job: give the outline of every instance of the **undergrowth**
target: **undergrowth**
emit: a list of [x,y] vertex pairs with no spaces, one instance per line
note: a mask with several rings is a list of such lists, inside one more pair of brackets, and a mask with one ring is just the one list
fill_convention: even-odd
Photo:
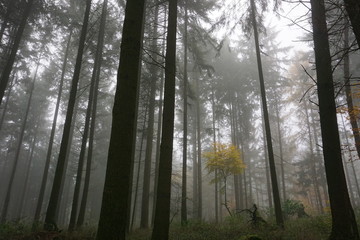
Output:
[[[321,216],[286,220],[285,230],[278,228],[273,222],[262,223],[255,226],[247,220],[242,218],[236,217],[227,218],[223,223],[219,224],[191,221],[185,226],[175,223],[171,225],[170,232],[170,240],[326,240],[330,233],[331,225],[330,216],[325,215]],[[10,222],[0,225],[0,240],[30,240],[34,239],[75,240],[94,240],[96,233],[95,227],[88,227],[81,230],[69,233],[65,231],[61,232],[46,232],[39,230],[31,233],[31,225],[24,222],[19,221],[15,222]],[[129,240],[149,240],[151,236],[151,230],[136,230],[129,235]]]

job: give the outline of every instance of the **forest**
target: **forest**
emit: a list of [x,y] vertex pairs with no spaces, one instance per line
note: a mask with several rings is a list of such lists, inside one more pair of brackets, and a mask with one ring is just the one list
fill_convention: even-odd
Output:
[[358,225],[360,221],[360,102],[360,0],[38,0],[0,0],[0,240],[50,240],[54,239],[129,240],[360,240]]

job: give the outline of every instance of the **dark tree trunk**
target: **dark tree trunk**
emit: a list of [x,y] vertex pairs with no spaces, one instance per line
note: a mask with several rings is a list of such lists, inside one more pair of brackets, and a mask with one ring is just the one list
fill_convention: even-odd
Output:
[[1,105],[5,90],[8,84],[9,79],[13,66],[17,52],[19,48],[20,44],[27,21],[31,11],[34,0],[29,0],[23,13],[21,21],[15,37],[14,41],[9,58],[6,63],[1,76],[0,83],[0,105]]
[[[216,121],[215,102],[215,95],[214,88],[212,88],[211,100],[212,106],[212,119],[213,137],[213,143],[215,147],[216,145]],[[219,208],[218,189],[218,185],[217,180],[214,185],[215,185],[215,190],[214,194],[215,198],[215,222],[218,223],[219,221]],[[215,179],[217,179],[217,168],[215,171]],[[216,149],[213,150],[216,152]],[[194,147],[196,146],[195,144]]]
[[273,197],[275,210],[276,222],[281,228],[284,225],[280,200],[280,197],[278,185],[275,165],[271,133],[269,119],[264,81],[262,68],[259,43],[257,27],[256,18],[256,12],[254,0],[251,0],[252,17],[252,21],[254,30],[254,34],[256,50],[257,59],[259,76],[262,102],[264,120],[265,124],[266,137],[267,141],[267,146],[269,161],[270,173],[273,193]]
[[128,226],[128,216],[130,208],[130,199],[132,176],[132,169],[135,146],[136,130],[138,85],[141,67],[141,53],[143,34],[143,27],[145,0],[134,0],[126,2],[125,17],[123,29],[121,49],[116,92],[113,110],[113,121],[111,133],[106,174],[99,226],[96,240],[121,239],[125,239]]
[[62,184],[62,179],[64,171],[66,156],[69,140],[70,133],[72,122],[73,114],[76,101],[76,97],[78,84],[80,78],[80,74],[82,62],[83,52],[85,45],[86,35],[90,12],[91,4],[91,0],[87,0],[82,29],[80,38],[79,45],[75,67],[70,93],[65,121],[63,134],[61,142],[59,155],[57,164],[49,202],[46,214],[45,223],[44,228],[48,230],[52,230],[57,228],[55,216],[56,216],[56,210],[60,203],[59,199],[60,193],[60,188]]
[[187,223],[187,167],[187,154],[188,122],[187,93],[187,86],[188,79],[187,66],[188,62],[187,57],[188,48],[187,44],[188,44],[187,30],[188,22],[188,18],[187,1],[185,0],[185,7],[184,12],[185,10],[184,27],[184,74],[183,85],[183,148],[182,155],[183,153],[182,166],[182,187],[181,210],[181,224],[184,225]]
[[4,203],[1,216],[0,223],[5,223],[9,205],[10,201],[13,184],[18,163],[23,142],[24,132],[25,134],[26,125],[31,106],[34,89],[35,83],[37,76],[39,65],[40,65],[38,61],[34,77],[31,83],[29,99],[28,100],[27,106],[24,118],[20,131],[20,135],[18,139],[18,143],[16,149],[14,161],[11,172],[9,184],[8,184]]
[[349,198],[346,182],[341,155],[341,151],[336,112],[332,71],[331,59],[329,47],[328,34],[325,13],[325,5],[323,0],[311,0],[313,33],[315,52],[319,106],[324,159],[328,186],[332,219],[332,231],[329,239],[334,240],[358,240],[359,236],[355,216]]
[[360,46],[360,1],[358,0],[344,0],[346,12],[349,17],[353,31],[355,35],[359,48]]
[[106,26],[107,8],[108,0],[104,0],[103,5],[102,13],[100,23],[98,42],[97,50],[96,53],[96,57],[94,65],[93,77],[95,78],[93,97],[92,103],[91,118],[91,123],[90,127],[88,149],[87,160],[85,177],[83,190],[77,223],[77,227],[81,227],[84,222],[87,199],[89,188],[91,171],[91,167],[93,151],[94,139],[96,118],[97,106],[98,91],[100,78],[100,73],[102,61],[102,56],[104,44],[105,30]]
[[65,73],[66,71],[67,62],[70,46],[71,41],[72,31],[70,31],[65,52],[64,58],[62,66],[62,71],[61,75],[59,88],[58,92],[57,99],[53,121],[49,141],[45,163],[40,189],[39,196],[38,196],[36,208],[33,223],[34,221],[33,230],[35,230],[36,226],[36,225],[40,219],[41,210],[43,203],[44,196],[46,187],[49,168],[51,159],[51,155],[54,141],[55,134],[58,115],[60,104]]
[[165,62],[165,75],[164,108],[162,134],[160,150],[159,173],[158,179],[157,198],[155,213],[154,226],[151,239],[154,240],[167,240],[169,236],[169,227],[171,188],[172,162],[173,144],[174,120],[175,94],[176,64],[176,42],[177,20],[177,0],[169,0],[169,10],[166,53]]

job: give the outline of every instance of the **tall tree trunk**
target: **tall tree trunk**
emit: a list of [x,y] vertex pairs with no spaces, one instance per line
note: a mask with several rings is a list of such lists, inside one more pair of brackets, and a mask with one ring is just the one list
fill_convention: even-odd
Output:
[[[155,213],[157,197],[156,195],[157,191],[158,183],[159,161],[160,157],[161,132],[162,127],[163,103],[164,78],[164,71],[161,71],[160,84],[159,104],[158,105],[158,117],[157,132],[156,153],[155,160],[154,183],[153,200],[152,213],[153,211],[152,218],[152,225],[153,227],[155,217]],[[164,9],[164,15],[163,32],[167,32],[166,31],[167,8],[165,4]],[[162,47],[161,51],[163,56],[165,52],[165,47],[166,41],[164,38],[162,42]]]
[[172,162],[173,146],[174,120],[175,94],[176,64],[176,42],[177,20],[177,0],[169,0],[169,15],[168,20],[167,41],[165,63],[165,80],[163,124],[162,133],[160,152],[159,170],[156,207],[155,212],[154,226],[151,239],[154,240],[167,240],[169,236],[169,227],[171,188]]
[[195,81],[195,85],[197,97],[196,102],[196,115],[197,135],[197,154],[198,154],[197,159],[198,163],[197,166],[198,174],[197,172],[198,182],[198,218],[201,222],[202,218],[202,148],[201,139],[202,141],[201,134],[201,123],[200,102],[200,98],[199,81],[197,77],[196,77]]
[[188,45],[187,29],[188,23],[188,19],[187,0],[185,0],[185,5],[184,9],[185,13],[184,24],[184,67],[183,90],[183,102],[184,100],[183,107],[183,148],[182,155],[183,153],[182,166],[182,187],[181,210],[181,221],[182,225],[187,224],[187,202],[186,204],[187,198],[187,148],[188,122],[187,93],[187,85],[188,81],[187,66],[188,62],[187,57],[188,48],[187,43]]
[[329,47],[328,34],[325,13],[325,5],[323,0],[311,0],[313,33],[317,78],[317,82],[319,105],[321,130],[322,136],[324,160],[328,186],[332,219],[332,231],[329,240],[359,240],[359,236],[355,216],[350,201],[348,193],[344,171],[341,156],[341,151],[336,112],[332,71],[331,59]]
[[66,71],[68,55],[69,53],[72,34],[72,30],[71,29],[68,39],[62,66],[60,82],[58,92],[54,115],[52,125],[47,152],[44,169],[42,177],[40,189],[35,212],[33,223],[34,223],[33,228],[34,231],[36,227],[36,225],[40,219],[41,210],[43,203],[44,196],[47,182],[49,168],[51,159],[52,151],[54,140],[56,128],[58,115],[63,87],[63,84]]
[[[216,121],[215,102],[215,94],[213,86],[212,88],[211,100],[212,106],[212,119],[213,137],[213,143],[216,148]],[[216,181],[214,185],[215,185],[215,193],[214,191],[215,199],[215,222],[218,223],[219,221],[219,210],[218,187],[218,182]],[[215,179],[217,179],[217,175],[218,173],[216,168],[215,173]],[[216,149],[213,150],[216,152]]]
[[276,90],[274,91],[275,101],[275,112],[277,120],[277,124],[278,138],[279,144],[280,158],[281,176],[282,189],[283,201],[284,203],[287,199],[286,198],[286,187],[285,178],[284,159],[283,155],[282,134],[280,124],[280,112],[278,98],[278,94]]
[[31,81],[30,93],[24,118],[20,131],[20,134],[17,145],[15,155],[13,166],[11,172],[9,184],[8,184],[4,203],[1,216],[0,222],[1,224],[5,223],[9,205],[10,201],[13,184],[18,163],[23,142],[24,132],[25,134],[26,125],[31,106],[34,89],[38,71],[40,64],[39,62],[38,62],[32,82]]
[[[151,165],[153,152],[154,130],[154,120],[156,89],[156,83],[158,76],[157,72],[157,68],[155,64],[153,64],[150,69],[150,75],[151,73],[150,81],[151,81],[150,85],[149,108],[149,118],[148,122],[146,146],[144,171],[143,186],[142,200],[141,209],[141,215],[140,228],[149,228],[149,216],[150,192],[151,170]],[[157,60],[157,43],[158,21],[158,6],[156,6],[154,16],[154,25],[152,31],[152,59]]]
[[15,37],[14,41],[9,58],[8,59],[3,70],[0,81],[0,105],[1,105],[5,90],[8,84],[9,79],[13,66],[17,52],[19,48],[20,44],[26,24],[32,8],[34,1],[35,0],[28,0],[27,4],[23,13],[21,21]]
[[77,223],[78,228],[82,226],[84,222],[87,199],[89,189],[90,181],[91,170],[94,140],[96,118],[98,93],[100,77],[100,73],[102,61],[102,56],[103,52],[106,23],[107,12],[108,0],[104,0],[100,24],[98,40],[98,44],[96,52],[96,61],[94,65],[94,70],[93,75],[95,79],[94,88],[92,109],[91,112],[91,123],[90,127],[87,160],[86,169],[83,192],[82,196],[81,201]]
[[251,0],[252,21],[254,30],[254,34],[256,49],[259,77],[262,102],[265,125],[267,143],[270,171],[272,185],[274,205],[275,207],[275,213],[277,225],[281,227],[284,225],[283,220],[281,205],[276,173],[272,141],[267,105],[266,94],[263,75],[262,68],[259,43],[257,26],[256,19],[256,12],[254,0]]
[[145,114],[143,122],[142,131],[141,141],[140,145],[138,161],[138,166],[136,176],[135,191],[134,196],[132,213],[131,220],[129,228],[130,231],[134,230],[133,229],[134,224],[136,215],[136,209],[138,193],[139,187],[140,173],[142,158],[143,148],[145,137],[146,126],[147,118],[147,114],[149,113],[148,109],[148,105],[146,105],[145,110]]
[[135,149],[136,127],[139,77],[141,68],[141,54],[143,35],[143,28],[145,0],[133,0],[126,3],[125,15],[122,38],[119,67],[117,81],[117,86],[113,111],[113,117],[107,166],[101,211],[98,231],[96,240],[119,239],[125,239],[128,226],[128,216],[130,208],[130,199],[132,176],[132,168]]
[[344,0],[346,12],[349,17],[353,31],[355,35],[359,48],[360,46],[360,2],[357,0]]
[[0,132],[3,126],[6,114],[11,92],[14,86],[17,81],[17,76],[15,79],[15,74],[13,74],[11,82],[6,95],[5,100],[4,106],[3,108],[1,117],[0,122]]
[[60,203],[59,198],[59,190],[62,183],[62,177],[65,170],[64,168],[66,156],[69,140],[70,131],[72,122],[73,114],[76,101],[76,97],[78,84],[80,78],[80,74],[82,62],[83,52],[85,45],[86,36],[89,19],[91,4],[91,0],[87,0],[82,29],[81,32],[78,51],[72,83],[70,93],[64,127],[56,169],[49,202],[46,214],[44,228],[48,230],[52,230],[57,228],[56,223],[55,217],[57,208]]

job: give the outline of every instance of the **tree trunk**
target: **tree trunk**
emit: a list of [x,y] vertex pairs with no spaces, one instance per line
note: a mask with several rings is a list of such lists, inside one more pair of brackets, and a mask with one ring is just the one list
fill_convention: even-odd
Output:
[[187,202],[186,204],[187,198],[187,149],[188,121],[187,117],[188,113],[187,106],[187,81],[188,83],[187,66],[188,62],[187,58],[188,46],[187,47],[188,42],[187,33],[188,19],[187,0],[185,0],[185,5],[184,9],[185,13],[184,24],[184,67],[183,90],[183,102],[184,100],[183,107],[183,150],[182,155],[183,153],[182,166],[182,187],[181,210],[181,224],[183,225],[187,223]]
[[[215,102],[215,94],[213,86],[212,89],[211,99],[212,107],[212,119],[213,137],[213,143],[216,148],[216,127],[216,121]],[[218,188],[218,184],[216,180],[214,184],[215,186],[215,193],[214,191],[215,199],[215,222],[218,223],[219,221],[219,213]],[[217,179],[217,175],[218,173],[216,168],[215,173],[215,179]],[[213,150],[216,152],[216,149]]]
[[130,206],[130,199],[132,176],[132,168],[135,149],[136,128],[138,93],[138,86],[141,67],[141,54],[143,34],[143,28],[145,0],[134,0],[126,2],[125,16],[123,28],[122,40],[116,92],[113,110],[113,118],[106,174],[100,218],[98,231],[96,240],[119,239],[125,239],[128,226],[128,217]]
[[55,217],[57,208],[60,203],[59,198],[59,190],[62,183],[62,177],[65,170],[64,168],[69,139],[70,132],[72,121],[76,98],[77,89],[80,76],[81,67],[82,63],[83,52],[85,45],[86,35],[90,12],[91,4],[91,0],[86,0],[86,6],[79,44],[76,62],[70,93],[64,127],[57,164],[49,202],[46,214],[45,222],[44,227],[47,230],[52,230],[57,228],[56,223]]
[[9,79],[15,59],[17,52],[19,48],[23,33],[26,26],[27,21],[31,11],[34,0],[28,0],[27,5],[22,15],[22,18],[19,27],[17,31],[11,51],[9,58],[6,63],[1,76],[0,83],[0,105],[1,105],[5,90],[8,84]]
[[163,124],[160,151],[158,186],[156,196],[157,194],[157,200],[155,212],[154,226],[151,239],[154,240],[167,240],[169,236],[169,225],[170,209],[171,187],[172,164],[173,144],[174,120],[175,94],[176,64],[176,42],[177,20],[177,0],[169,0],[169,10],[166,53],[165,62],[165,80]]
[[68,39],[62,66],[62,70],[59,87],[54,115],[52,125],[47,152],[44,169],[38,198],[33,222],[34,223],[33,228],[34,231],[36,227],[36,225],[40,219],[41,210],[43,203],[44,196],[47,182],[48,174],[51,158],[52,151],[54,140],[55,134],[58,115],[63,87],[63,84],[66,71],[68,55],[69,53],[72,34],[72,30],[71,29]]
[[346,12],[349,17],[353,31],[355,35],[359,48],[360,46],[360,2],[357,0],[344,0]]
[[[141,210],[141,217],[140,228],[149,228],[149,216],[150,192],[151,170],[151,165],[153,152],[154,130],[154,120],[156,89],[156,83],[158,76],[157,72],[157,68],[154,63],[150,68],[150,81],[151,81],[150,85],[149,108],[149,116],[147,132],[145,159],[143,185],[142,199]],[[157,60],[157,51],[158,13],[158,5],[155,10],[154,19],[155,17],[154,24],[152,31],[152,59]]]
[[197,162],[198,162],[197,166],[198,174],[197,172],[198,182],[197,180],[198,186],[198,218],[200,222],[202,219],[202,151],[201,153],[202,149],[201,139],[202,141],[201,134],[201,122],[200,103],[199,79],[196,77],[195,82],[196,94],[197,98],[196,101],[196,110],[197,140],[197,154],[198,154],[197,158]]
[[21,149],[23,143],[23,139],[26,127],[26,125],[31,106],[34,89],[38,71],[40,64],[38,61],[37,66],[35,72],[34,77],[31,83],[29,99],[28,100],[26,111],[22,125],[20,130],[20,134],[17,145],[15,154],[14,163],[11,172],[9,184],[8,184],[4,203],[1,216],[0,223],[3,224],[6,222],[6,218],[10,201],[12,189],[18,162],[19,160]]
[[278,186],[275,165],[274,156],[272,144],[272,140],[269,120],[267,104],[265,88],[261,60],[260,51],[258,35],[256,19],[256,12],[254,0],[251,0],[252,17],[252,21],[254,30],[254,34],[256,49],[259,77],[262,102],[266,134],[267,144],[269,161],[270,171],[272,186],[276,220],[278,226],[283,227],[284,223],[283,224],[283,219]]
[[91,122],[89,136],[88,151],[87,158],[86,171],[83,190],[77,223],[78,228],[82,226],[84,222],[87,199],[89,189],[90,181],[91,170],[93,150],[94,139],[97,108],[98,90],[99,89],[100,73],[102,61],[102,57],[104,44],[105,30],[106,26],[107,8],[108,0],[104,0],[103,5],[102,13],[100,23],[98,43],[96,54],[96,61],[94,64],[94,70],[93,74],[95,79],[94,91],[93,96],[93,100],[91,115]]
[[344,171],[341,156],[341,151],[336,112],[336,108],[334,94],[331,59],[329,47],[328,34],[325,13],[325,5],[323,0],[311,0],[312,16],[313,34],[315,53],[317,80],[321,130],[322,136],[324,160],[328,186],[332,219],[332,230],[329,240],[358,240],[359,236],[355,216],[350,201],[348,193]]

